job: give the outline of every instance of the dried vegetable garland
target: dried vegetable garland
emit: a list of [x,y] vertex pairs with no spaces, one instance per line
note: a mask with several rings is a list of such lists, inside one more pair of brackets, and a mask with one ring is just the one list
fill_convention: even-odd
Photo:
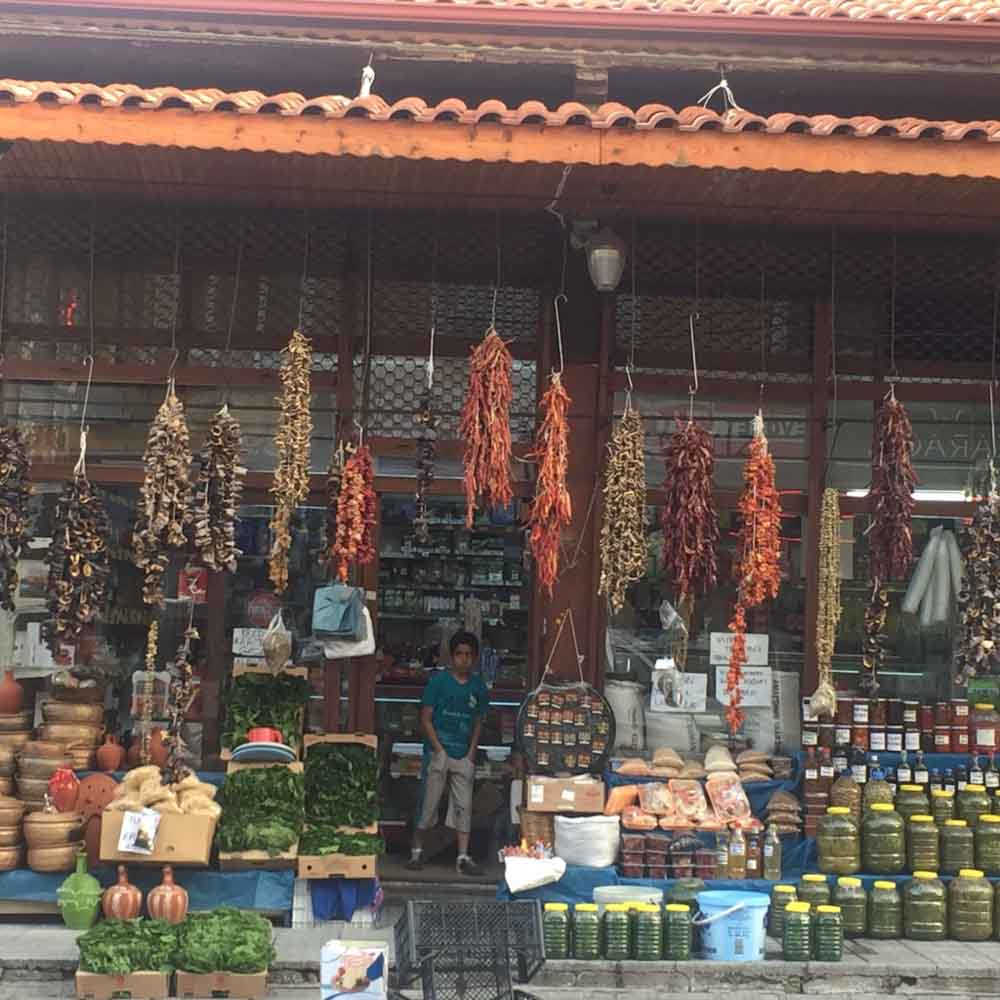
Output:
[[153,700],[155,689],[155,682],[154,673],[157,667],[159,626],[158,621],[154,618],[148,627],[145,657],[145,665],[146,675],[143,682],[142,720],[143,724],[141,733],[140,750],[140,764],[147,765],[151,762],[151,744],[153,713]]
[[644,436],[640,414],[628,405],[613,432],[609,443],[603,490],[604,508],[599,544],[601,563],[601,571],[598,593],[607,597],[613,612],[621,611],[627,587],[645,576],[647,556],[646,541],[644,533],[644,510],[646,487]]
[[416,420],[419,430],[417,441],[416,476],[415,509],[413,528],[416,540],[421,544],[428,544],[430,540],[427,503],[426,496],[434,478],[436,451],[436,435],[439,420],[433,410],[431,385],[427,385],[421,398],[416,416]]
[[18,588],[18,563],[28,539],[28,504],[30,489],[27,476],[29,463],[20,430],[4,421],[0,425],[0,607],[9,611],[15,610],[15,600]]
[[192,458],[189,433],[183,405],[177,396],[171,379],[164,401],[159,408],[151,426],[144,455],[145,472],[133,535],[133,548],[136,565],[145,572],[143,598],[146,604],[160,605],[164,603],[163,579],[169,563],[171,550],[183,549],[187,541],[185,527],[190,515],[191,488],[189,474]]
[[819,685],[810,700],[810,712],[816,716],[832,716],[836,708],[836,691],[833,683],[832,662],[838,625],[841,615],[840,580],[841,567],[839,495],[837,489],[827,487],[822,498],[818,561],[818,598],[816,632],[816,653]]
[[194,546],[204,565],[213,571],[226,570],[235,574],[241,552],[235,545],[235,532],[237,516],[246,470],[240,463],[242,445],[241,430],[238,421],[229,413],[228,406],[223,406],[210,423],[207,439],[199,455],[199,474],[195,485],[192,512],[192,526]]
[[739,730],[745,716],[740,704],[742,669],[746,661],[746,611],[776,597],[780,588],[781,520],[780,497],[776,486],[775,467],[765,434],[762,415],[758,412],[755,418],[748,458],[743,470],[744,486],[738,507],[741,518],[737,571],[739,582],[733,618],[729,626],[734,636],[726,682],[728,701],[726,717],[731,733]]
[[345,460],[344,445],[340,443],[333,448],[327,472],[326,485],[327,499],[324,544],[320,561],[325,564],[329,562],[333,544],[336,537],[337,517],[342,486]]
[[1000,495],[992,490],[978,502],[971,522],[962,533],[962,546],[966,569],[958,599],[959,631],[954,664],[955,683],[964,686],[976,675],[992,673],[996,665],[1000,664],[1000,613],[996,595],[1000,594]]
[[280,373],[282,392],[278,400],[281,412],[275,440],[277,463],[271,492],[275,499],[275,509],[269,526],[273,540],[269,563],[269,576],[277,592],[282,593],[288,586],[288,558],[291,542],[291,520],[295,510],[308,496],[312,432],[311,393],[312,348],[309,340],[296,330],[285,349]]
[[550,378],[550,385],[540,400],[539,409],[542,416],[537,432],[534,448],[529,457],[538,463],[535,494],[528,516],[529,542],[537,569],[539,582],[551,596],[558,570],[561,531],[572,521],[572,502],[566,483],[569,453],[568,438],[569,430],[567,414],[571,402],[559,372],[553,372]]
[[859,680],[859,691],[869,697],[875,697],[879,688],[879,674],[885,662],[886,644],[885,625],[888,617],[889,601],[888,590],[878,582],[874,582],[871,596],[865,610],[863,626],[862,670]]
[[469,385],[461,416],[459,433],[466,443],[464,458],[464,488],[466,499],[466,527],[472,528],[478,500],[487,510],[497,507],[508,507],[513,496],[510,474],[511,451],[510,408],[513,396],[511,376],[513,361],[507,346],[491,326],[481,343],[471,353]]
[[338,579],[347,582],[350,565],[366,565],[374,559],[375,553],[374,535],[376,514],[376,497],[374,489],[374,474],[371,454],[368,445],[363,445],[350,455],[344,465],[337,508],[334,540],[330,551],[331,563],[336,569]]
[[184,759],[187,748],[182,736],[182,726],[196,694],[191,661],[191,642],[200,637],[197,630],[190,622],[184,633],[184,639],[178,648],[170,670],[167,748],[166,784],[175,784],[192,772]]

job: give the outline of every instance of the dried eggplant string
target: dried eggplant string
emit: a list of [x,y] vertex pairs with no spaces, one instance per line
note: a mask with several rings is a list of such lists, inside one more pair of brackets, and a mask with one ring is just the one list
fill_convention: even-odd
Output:
[[832,664],[837,629],[841,615],[840,580],[841,565],[840,554],[840,519],[839,494],[835,488],[826,487],[822,498],[818,561],[818,597],[816,631],[816,650],[818,685],[810,700],[810,712],[816,716],[832,716],[836,708],[836,692],[833,681]]
[[206,440],[199,455],[199,472],[195,483],[191,517],[191,529],[194,547],[203,564],[210,570],[236,572],[241,551],[236,545],[236,523],[246,469],[241,463],[242,440],[240,424],[229,412],[227,403],[212,417]]

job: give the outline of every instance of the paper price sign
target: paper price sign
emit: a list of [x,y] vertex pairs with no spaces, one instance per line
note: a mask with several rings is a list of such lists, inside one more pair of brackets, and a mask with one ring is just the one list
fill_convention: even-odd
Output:
[[[767,666],[769,651],[769,635],[751,633],[745,635],[747,658],[745,666]],[[734,633],[728,632],[714,632],[710,634],[710,664],[718,666],[729,665],[734,637]]]
[[[772,671],[767,667],[744,667],[740,684],[741,698],[741,706],[755,708],[770,707],[772,703]],[[716,698],[723,706],[728,706],[729,698],[726,689],[726,681],[728,670],[728,665],[716,667]]]

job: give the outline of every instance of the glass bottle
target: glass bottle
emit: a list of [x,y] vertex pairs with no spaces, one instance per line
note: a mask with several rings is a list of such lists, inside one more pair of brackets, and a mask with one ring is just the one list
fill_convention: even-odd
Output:
[[730,878],[729,871],[729,845],[727,833],[723,832],[716,834],[716,844],[717,864],[716,879],[721,880],[726,880]]
[[942,788],[944,792],[950,792],[953,796],[957,789],[957,785],[954,770],[950,768],[944,770]]
[[912,783],[913,779],[913,771],[908,756],[907,751],[903,750],[900,754],[900,758],[895,771],[897,787],[899,785]]
[[968,775],[967,768],[963,765],[961,765],[955,769],[956,792],[964,791],[968,784]]
[[913,783],[922,786],[927,786],[929,783],[929,771],[925,761],[923,751],[917,751],[913,772]]
[[747,848],[746,839],[742,830],[738,826],[733,828],[729,840],[728,854],[729,858],[728,863],[729,879],[740,880],[747,878]]
[[929,788],[931,793],[942,790],[943,786],[943,779],[941,770],[933,767],[930,772],[930,777]]
[[832,756],[832,764],[834,768],[835,777],[840,775],[849,768],[849,748],[845,746],[839,746],[834,749]]
[[763,877],[768,880],[776,881],[781,879],[782,859],[782,846],[780,838],[774,823],[768,827],[763,847]]
[[851,774],[855,781],[859,785],[864,785],[868,779],[868,771],[866,753],[861,749],[856,747],[852,750],[851,757]]
[[751,879],[758,879],[762,877],[762,842],[761,831],[751,830],[746,835],[746,878]]
[[994,792],[1000,788],[1000,771],[997,766],[994,753],[990,753],[989,758],[988,765],[984,775],[984,780],[985,786],[989,791]]
[[830,748],[824,747],[819,750],[819,768],[820,786],[823,791],[828,794],[833,783],[837,773],[834,767],[831,750]]
[[981,765],[980,756],[973,752],[970,756],[970,765],[968,771],[968,783],[974,785],[985,785],[985,774]]

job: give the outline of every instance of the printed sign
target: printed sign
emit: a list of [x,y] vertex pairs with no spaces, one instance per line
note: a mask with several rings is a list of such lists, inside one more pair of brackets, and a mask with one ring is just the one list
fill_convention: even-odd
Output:
[[[718,666],[724,665],[728,667],[734,638],[733,632],[714,632],[710,634],[710,664]],[[746,666],[768,666],[769,636],[765,634],[758,634],[750,633],[745,636],[747,655]]]
[[[741,689],[741,707],[759,708],[772,706],[772,670],[767,667],[745,667],[742,672]],[[730,703],[726,690],[726,679],[728,671],[728,661],[726,666],[716,666],[716,698],[724,707]]]
[[152,809],[147,808],[139,812],[125,811],[118,843],[118,851],[122,852],[142,854],[152,854],[154,847],[161,814]]

